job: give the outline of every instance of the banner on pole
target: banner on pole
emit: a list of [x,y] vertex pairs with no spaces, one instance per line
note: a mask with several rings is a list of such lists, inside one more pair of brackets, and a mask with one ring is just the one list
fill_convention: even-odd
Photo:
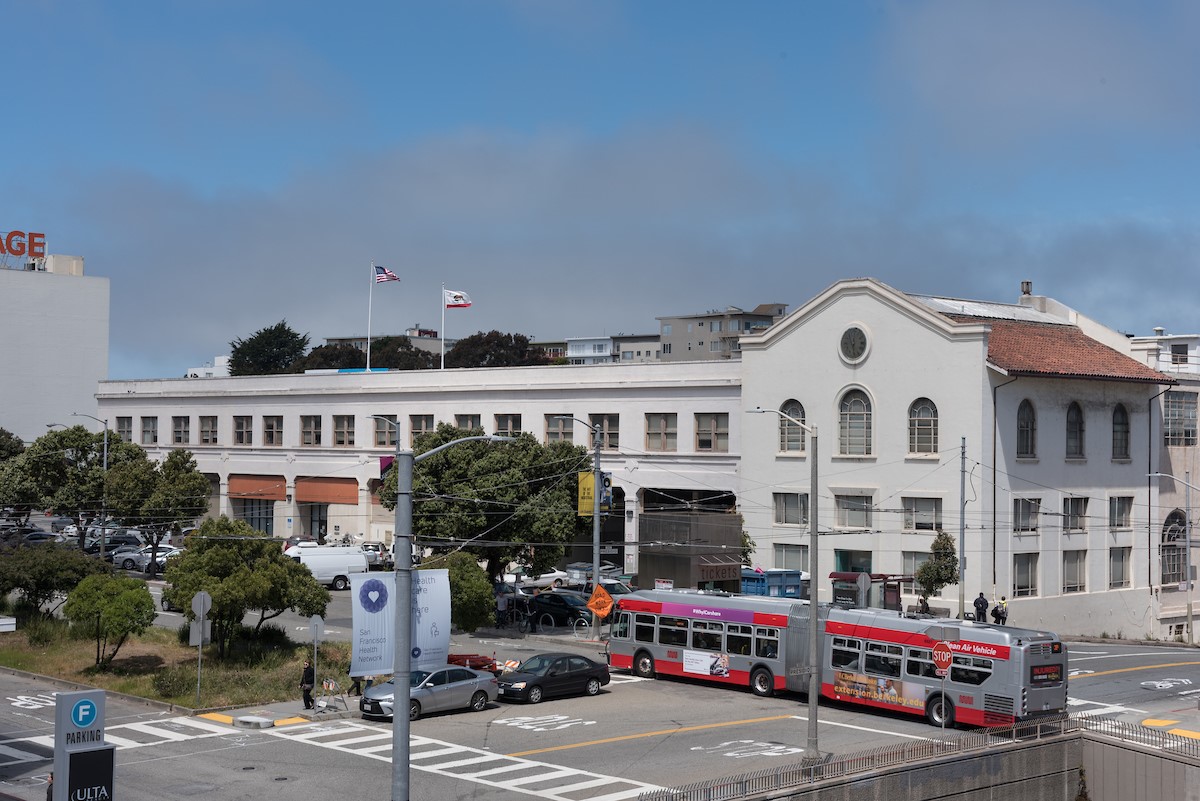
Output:
[[352,651],[350,675],[354,676],[391,674],[395,667],[394,637],[396,608],[395,599],[395,573],[356,573],[351,575],[352,624],[353,630],[351,643]]
[[435,668],[446,664],[448,660],[451,620],[451,602],[448,569],[430,569],[412,571],[412,638],[411,664],[413,668]]

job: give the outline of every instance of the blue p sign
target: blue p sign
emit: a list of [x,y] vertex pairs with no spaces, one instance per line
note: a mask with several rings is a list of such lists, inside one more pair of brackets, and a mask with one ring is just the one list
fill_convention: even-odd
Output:
[[98,711],[95,703],[88,699],[83,699],[76,702],[73,706],[71,712],[71,721],[78,728],[86,728],[92,725],[96,720]]

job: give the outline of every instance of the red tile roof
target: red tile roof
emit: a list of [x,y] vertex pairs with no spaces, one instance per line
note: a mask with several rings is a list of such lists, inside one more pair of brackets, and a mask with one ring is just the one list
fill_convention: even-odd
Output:
[[1011,375],[1039,376],[1139,382],[1175,385],[1176,380],[1141,363],[1088,336],[1077,326],[1028,322],[960,315],[946,315],[959,322],[982,323],[990,326],[988,361]]

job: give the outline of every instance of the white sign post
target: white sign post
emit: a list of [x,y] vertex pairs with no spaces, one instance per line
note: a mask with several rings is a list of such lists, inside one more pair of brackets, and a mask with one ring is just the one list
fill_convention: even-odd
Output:
[[197,707],[200,707],[201,695],[201,679],[202,651],[203,645],[210,641],[211,624],[206,617],[212,606],[212,596],[202,589],[193,596],[191,607],[197,619],[190,625],[190,635],[189,644],[198,646],[197,689]]

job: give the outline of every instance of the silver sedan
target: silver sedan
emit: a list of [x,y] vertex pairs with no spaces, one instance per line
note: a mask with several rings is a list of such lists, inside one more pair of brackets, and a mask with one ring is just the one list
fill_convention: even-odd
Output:
[[[409,719],[414,720],[427,713],[461,709],[481,711],[498,697],[498,681],[492,673],[448,664],[432,670],[413,669],[410,676]],[[394,706],[394,679],[365,690],[360,700],[360,711],[364,718],[392,718]]]

